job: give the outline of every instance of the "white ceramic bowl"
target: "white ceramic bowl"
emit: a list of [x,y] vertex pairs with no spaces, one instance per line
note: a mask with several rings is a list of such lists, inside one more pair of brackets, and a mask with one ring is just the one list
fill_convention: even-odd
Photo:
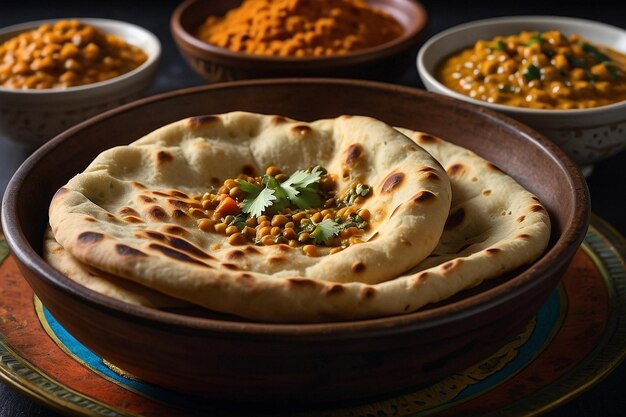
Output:
[[461,94],[443,85],[434,75],[439,64],[448,56],[462,49],[473,46],[475,42],[482,39],[487,40],[499,35],[509,35],[527,31],[540,31],[559,30],[567,34],[577,33],[593,44],[603,45],[626,54],[626,30],[598,22],[574,18],[546,16],[520,16],[480,20],[453,27],[434,36],[421,47],[417,57],[417,66],[420,77],[428,90],[500,111],[534,128],[559,145],[576,162],[582,167],[587,166],[613,155],[622,150],[626,145],[626,101],[596,108],[569,110],[550,110],[522,108],[490,103]]
[[[46,89],[15,89],[0,86],[0,137],[27,144],[32,147],[40,145],[70,127],[92,116],[145,95],[154,79],[161,52],[161,46],[157,37],[145,29],[130,23],[106,19],[76,18],[85,23],[91,25],[107,33],[116,35],[131,44],[140,48],[147,54],[148,60],[132,71],[108,80],[74,87]],[[0,44],[22,32],[34,29],[44,23],[55,22],[62,19],[51,19],[24,23],[0,29]]]

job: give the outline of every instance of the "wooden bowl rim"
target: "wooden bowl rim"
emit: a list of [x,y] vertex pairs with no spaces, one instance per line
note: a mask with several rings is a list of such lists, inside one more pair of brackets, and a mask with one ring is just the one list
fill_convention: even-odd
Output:
[[427,11],[421,3],[415,0],[389,0],[390,6],[397,7],[396,3],[400,2],[413,8],[418,19],[411,20],[409,26],[403,26],[405,31],[401,36],[383,44],[341,55],[317,57],[284,57],[248,54],[233,51],[210,44],[199,39],[190,33],[181,23],[181,17],[189,7],[203,0],[187,0],[177,6],[172,15],[170,21],[170,26],[174,39],[196,55],[204,55],[205,59],[211,57],[217,57],[226,61],[251,65],[281,65],[283,69],[287,66],[305,66],[326,67],[350,65],[382,58],[403,50],[419,40],[427,25],[428,19]]
[[[373,337],[427,330],[468,319],[510,301],[541,284],[542,278],[558,273],[571,259],[585,236],[590,216],[590,203],[586,182],[576,165],[554,144],[530,128],[506,116],[478,106],[426,91],[404,86],[370,81],[317,78],[274,78],[276,79],[238,81],[181,89],[141,99],[93,117],[63,132],[33,153],[19,168],[8,184],[2,204],[2,221],[6,240],[13,254],[24,266],[57,289],[111,315],[171,331],[201,335],[220,334],[232,337],[300,340],[341,340]],[[302,86],[307,85],[348,86],[380,91],[391,94],[402,94],[439,102],[447,106],[457,108],[509,128],[543,151],[565,175],[568,184],[562,184],[574,192],[573,219],[547,253],[520,274],[493,288],[450,304],[406,314],[365,320],[306,324],[292,324],[231,321],[192,317],[129,304],[94,292],[69,279],[46,263],[31,246],[19,226],[17,207],[18,194],[31,169],[44,161],[47,154],[54,149],[63,146],[65,140],[89,126],[104,122],[110,118],[160,101],[212,91],[276,85]]]

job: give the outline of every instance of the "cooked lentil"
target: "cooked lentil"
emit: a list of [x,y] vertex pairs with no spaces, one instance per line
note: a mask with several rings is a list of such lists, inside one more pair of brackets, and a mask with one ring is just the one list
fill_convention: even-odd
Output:
[[228,12],[224,17],[210,16],[198,29],[197,36],[208,43],[239,52],[260,55],[291,56],[317,56],[338,55],[386,43],[402,35],[404,29],[393,17],[382,11],[370,7],[364,0],[245,0],[241,6]]
[[574,33],[568,36],[558,31],[544,32],[523,32],[517,35],[495,37],[494,39],[478,41],[473,48],[466,49],[446,59],[438,69],[437,76],[446,86],[458,92],[474,98],[492,103],[521,107],[545,109],[579,109],[596,107],[626,100],[626,55],[604,47],[592,45]]
[[[257,217],[251,216],[240,210],[236,213],[224,215],[217,209],[225,198],[233,198],[240,208],[244,199],[243,193],[233,197],[232,190],[240,186],[234,179],[228,179],[213,193],[208,192],[196,197],[204,209],[190,208],[190,213],[196,218],[199,229],[208,233],[217,233],[228,237],[227,242],[232,245],[256,244],[261,245],[272,245],[284,243],[292,247],[302,247],[304,253],[310,256],[320,255],[316,248],[321,245],[331,248],[330,254],[335,253],[350,245],[360,243],[362,235],[370,228],[370,212],[360,206],[370,195],[368,186],[354,181],[338,193],[336,181],[333,175],[326,173],[320,177],[319,185],[323,203],[322,207],[303,209],[286,207],[276,212],[269,211]],[[337,235],[320,243],[316,243],[314,233],[318,224],[327,219],[336,222],[341,228]],[[242,174],[239,179],[261,186],[264,177],[251,177]],[[277,179],[283,172],[275,166],[267,168],[266,173]],[[358,189],[361,201],[357,203],[353,197]]]
[[33,30],[19,34],[0,45],[0,86],[20,89],[45,89],[70,87],[102,81],[113,78],[133,70],[147,60],[147,55],[139,48],[131,45],[115,35],[106,34],[94,27],[75,20],[61,20],[52,24],[44,24]]

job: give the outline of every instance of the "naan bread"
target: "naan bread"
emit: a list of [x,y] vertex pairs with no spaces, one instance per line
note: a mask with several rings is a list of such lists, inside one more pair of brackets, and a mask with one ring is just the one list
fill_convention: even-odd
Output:
[[439,243],[428,258],[411,270],[413,279],[423,281],[422,291],[431,293],[427,296],[429,304],[448,298],[463,289],[478,285],[486,279],[495,278],[531,262],[541,255],[547,246],[550,235],[550,219],[548,213],[536,197],[524,189],[514,180],[494,165],[471,151],[428,134],[402,128],[398,128],[437,159],[446,169],[451,181],[453,197],[449,216]]
[[[452,207],[439,243],[431,255],[409,273],[383,283],[375,284],[323,282],[304,278],[286,279],[280,292],[275,280],[249,279],[250,289],[233,294],[218,288],[224,299],[225,308],[234,303],[239,303],[237,314],[259,320],[293,322],[354,319],[383,316],[413,311],[427,304],[443,300],[466,288],[476,286],[484,280],[497,277],[533,261],[545,250],[550,234],[549,216],[535,197],[494,166],[470,151],[427,134],[399,129],[434,156],[446,169],[450,176],[453,194]],[[211,292],[216,291],[214,283],[195,275],[196,281],[186,280],[188,300],[206,306],[205,299],[212,299]],[[178,274],[158,286],[161,291],[173,293]],[[207,307],[219,309],[219,304]]]
[[96,292],[131,304],[160,309],[169,309],[189,306],[190,304],[138,284],[130,280],[111,275],[80,262],[71,256],[55,239],[50,228],[47,228],[44,238],[44,259],[52,266],[74,281]]
[[[278,321],[309,321],[366,317],[380,314],[369,302],[376,293],[375,285],[404,273],[431,253],[439,240],[448,213],[451,198],[450,185],[445,171],[432,157],[402,134],[381,122],[366,117],[348,116],[310,123],[296,122],[283,117],[237,112],[229,114],[188,119],[164,127],[129,146],[115,148],[101,154],[84,172],[73,179],[55,195],[50,207],[50,222],[56,240],[78,261],[159,291],[222,312],[231,313],[254,319]],[[187,211],[199,203],[190,196],[202,194],[212,186],[242,173],[260,173],[269,165],[276,165],[289,172],[318,164],[337,174],[341,181],[356,178],[372,186],[373,194],[363,205],[372,213],[372,226],[365,238],[367,242],[350,246],[339,253],[312,258],[286,245],[233,247],[224,243],[224,236],[201,231]]]

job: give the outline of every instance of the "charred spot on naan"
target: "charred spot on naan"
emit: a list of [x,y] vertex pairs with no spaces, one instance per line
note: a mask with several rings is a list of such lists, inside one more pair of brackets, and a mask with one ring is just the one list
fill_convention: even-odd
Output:
[[104,238],[104,234],[97,232],[90,231],[86,231],[79,234],[77,238],[78,243],[83,244],[92,244],[97,243],[103,240]]
[[315,280],[307,278],[301,277],[293,277],[291,278],[286,278],[286,282],[293,288],[314,289],[323,284]]
[[421,204],[427,203],[435,200],[438,197],[429,191],[424,190],[419,192],[411,198],[414,203]]
[[454,270],[460,267],[460,266],[463,262],[463,260],[461,259],[455,259],[442,264],[440,268],[441,268],[443,275],[447,275],[448,274]]
[[353,272],[357,273],[361,273],[365,271],[366,270],[366,266],[364,262],[362,261],[356,261],[352,264],[351,268]]
[[274,115],[276,116],[272,116],[271,120],[271,124],[277,125],[286,123],[288,120],[286,117],[278,115]]
[[127,257],[144,257],[148,256],[147,254],[137,249],[131,247],[127,245],[119,243],[115,245],[115,249],[118,254]]
[[499,253],[503,252],[503,250],[499,248],[493,247],[485,250],[485,253],[489,256],[493,256]]
[[368,286],[364,286],[359,292],[359,298],[363,301],[370,301],[374,299],[378,293],[376,289],[374,287]]
[[357,143],[358,144],[353,144],[349,146],[345,153],[346,153],[345,160],[345,165],[350,166],[355,166],[364,159],[364,155],[363,146]]
[[433,144],[439,141],[439,139],[429,134],[421,133],[416,133],[415,138],[418,144]]
[[148,209],[148,215],[154,220],[160,221],[164,221],[169,217],[165,210],[161,207],[157,205],[154,205],[149,208]]
[[219,116],[213,115],[204,115],[192,117],[187,119],[187,126],[191,129],[196,129],[200,127],[204,127],[213,124],[222,122],[222,120]]
[[239,270],[239,268],[237,265],[229,263],[221,263],[220,266],[227,269],[232,270]]
[[313,132],[313,129],[309,126],[305,124],[299,124],[301,123],[297,124],[296,124],[291,127],[291,131],[293,135],[298,137],[303,138],[310,136]]
[[340,284],[330,284],[332,285],[328,285],[325,289],[325,294],[331,296],[342,294],[346,292],[344,286]]
[[498,167],[492,163],[491,162],[487,162],[485,165],[487,169],[487,170],[498,173],[503,173],[503,171]]
[[142,219],[136,216],[128,215],[121,218],[126,222],[135,224],[144,223],[145,223]]
[[381,192],[386,193],[391,191],[401,185],[405,177],[405,174],[401,172],[393,172],[386,177],[383,181],[381,188]]
[[240,259],[244,257],[245,257],[246,253],[244,251],[236,249],[236,250],[229,251],[225,253],[224,258],[227,260],[231,260]]
[[173,161],[174,157],[171,153],[164,150],[159,150],[161,151],[156,152],[156,160],[157,166],[166,163]]
[[287,258],[282,256],[271,256],[267,258],[267,263],[271,265],[273,264],[275,265],[276,264],[285,263],[287,260]]
[[451,177],[459,178],[460,177],[464,175],[466,171],[466,167],[462,164],[460,163],[456,163],[451,165],[446,169],[447,174]]
[[175,260],[196,265],[202,266],[208,268],[213,268],[213,267],[201,261],[190,256],[185,253],[164,245],[156,243],[151,243],[148,247],[153,250],[158,252],[166,256]]

